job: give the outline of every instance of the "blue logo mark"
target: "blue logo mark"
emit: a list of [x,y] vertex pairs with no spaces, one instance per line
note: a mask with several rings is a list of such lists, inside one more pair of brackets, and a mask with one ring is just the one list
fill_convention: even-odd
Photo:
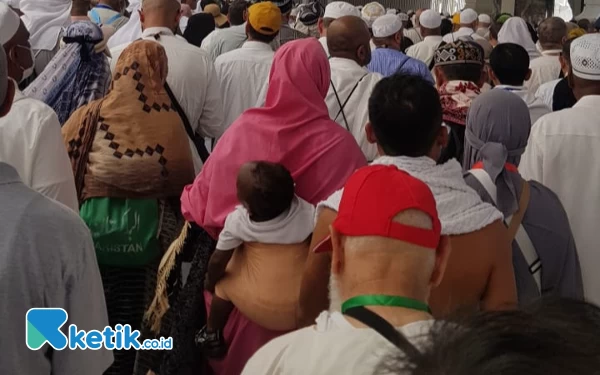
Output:
[[68,321],[68,314],[64,309],[54,308],[31,308],[26,315],[26,344],[29,349],[34,350],[38,350],[46,343],[56,350],[62,350],[66,348],[68,344],[68,337],[61,331],[61,327]]

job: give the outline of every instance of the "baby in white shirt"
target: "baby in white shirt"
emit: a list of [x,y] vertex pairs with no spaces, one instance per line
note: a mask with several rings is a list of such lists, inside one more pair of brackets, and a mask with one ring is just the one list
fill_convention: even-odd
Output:
[[207,324],[198,334],[196,340],[208,357],[221,358],[226,354],[227,348],[223,339],[223,329],[234,306],[232,302],[220,298],[214,294],[216,284],[224,275],[229,261],[238,247],[247,242],[267,244],[296,244],[304,242],[312,234],[314,227],[314,206],[295,195],[295,183],[290,173],[283,165],[262,161],[245,163],[239,170],[237,181],[237,196],[240,203],[227,217],[215,250],[210,259],[205,280],[205,289],[213,294],[213,298]]

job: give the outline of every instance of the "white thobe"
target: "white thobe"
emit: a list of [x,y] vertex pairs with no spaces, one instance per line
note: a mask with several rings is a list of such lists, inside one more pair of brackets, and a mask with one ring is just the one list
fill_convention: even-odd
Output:
[[513,93],[521,98],[527,105],[530,112],[531,124],[535,124],[542,116],[546,115],[552,111],[544,102],[537,98],[534,94],[529,91],[523,86],[498,85],[494,89],[502,89]]
[[416,44],[412,46],[407,49],[406,54],[408,56],[422,61],[429,67],[433,59],[435,52],[439,46],[442,42],[442,36],[426,36],[423,41]]
[[543,84],[557,79],[560,77],[561,69],[561,65],[559,59],[562,50],[547,50],[542,52],[542,56],[531,60],[530,64],[530,68],[532,72],[530,79],[525,82],[525,87],[530,91],[535,94],[539,87]]

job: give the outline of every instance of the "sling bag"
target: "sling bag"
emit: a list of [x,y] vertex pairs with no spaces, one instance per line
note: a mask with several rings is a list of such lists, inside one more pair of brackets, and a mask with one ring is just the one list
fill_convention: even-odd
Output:
[[334,84],[332,80],[330,80],[330,82],[337,100],[338,104],[340,107],[340,109],[334,119],[335,122],[341,113],[342,114],[346,128],[349,132],[350,130],[344,110],[345,107],[360,83],[368,74],[369,73],[365,73],[357,82],[346,99],[342,105],[341,101]]

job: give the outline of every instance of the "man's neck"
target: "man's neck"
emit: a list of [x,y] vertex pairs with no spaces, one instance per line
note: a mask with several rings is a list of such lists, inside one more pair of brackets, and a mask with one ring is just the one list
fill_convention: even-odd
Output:
[[98,5],[102,5],[102,6],[111,8],[111,9],[115,10],[113,6],[114,5],[109,2],[111,1],[106,1],[100,0],[98,3]]
[[354,57],[350,56],[350,54],[338,53],[331,53],[331,50],[330,52],[330,57],[333,58],[337,58],[341,59],[350,60],[356,63],[360,66],[362,66],[358,60]]
[[556,51],[562,52],[562,46],[558,45],[542,45],[542,52],[545,53],[553,53],[558,52]]

